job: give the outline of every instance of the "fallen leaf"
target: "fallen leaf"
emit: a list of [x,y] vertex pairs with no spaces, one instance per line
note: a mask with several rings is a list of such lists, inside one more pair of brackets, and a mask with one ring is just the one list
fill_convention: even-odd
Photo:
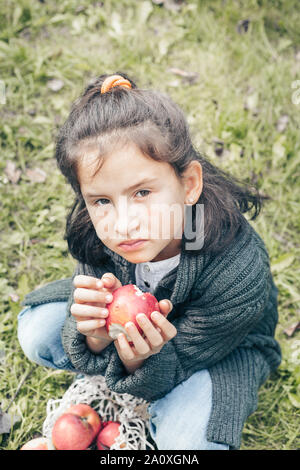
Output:
[[250,21],[249,19],[243,19],[245,20],[240,20],[237,24],[237,28],[236,26],[237,31],[239,34],[243,34],[247,32],[248,30],[249,25]]
[[289,120],[289,116],[285,114],[281,116],[280,117],[277,122],[276,127],[277,131],[281,133],[284,132],[288,124]]
[[10,293],[9,296],[13,302],[18,302],[20,298],[16,293]]
[[293,393],[288,393],[288,396],[290,401],[293,406],[299,409],[300,409],[300,399],[298,395]]
[[0,350],[0,363],[1,365],[5,365],[6,359],[6,355],[5,350]]
[[286,140],[286,136],[283,134],[278,137],[275,141],[272,146],[272,165],[273,167],[277,166],[281,166],[284,160],[285,162],[286,158],[286,150],[285,146]]
[[290,326],[284,330],[284,332],[288,337],[292,337],[297,330],[300,330],[300,321],[294,323]]
[[170,11],[174,11],[179,12],[183,3],[184,3],[184,0],[165,0],[164,3],[164,7],[168,10]]
[[190,72],[177,68],[171,68],[167,70],[176,75],[178,75],[182,77],[191,84],[196,82],[197,79],[199,75],[197,75],[199,74],[194,72]]
[[32,238],[31,240],[30,238],[30,243],[33,245],[37,244],[41,242],[41,239],[36,238]]
[[273,261],[271,267],[272,273],[277,273],[285,271],[294,261],[295,257],[293,253],[289,252],[279,256],[276,260]]
[[250,111],[255,115],[259,114],[258,113],[258,107],[257,109],[258,101],[258,94],[255,90],[247,95],[244,102],[244,109],[248,111]]
[[15,184],[19,181],[21,175],[21,171],[20,169],[16,169],[16,164],[13,162],[8,160],[6,164],[5,170],[4,170],[7,177],[8,177],[9,181]]
[[21,421],[21,417],[17,415],[11,415],[8,413],[2,411],[0,407],[0,434],[7,433],[9,433],[13,425],[17,422]]
[[150,416],[147,410],[148,408],[148,404],[146,403],[142,403],[136,406],[135,406],[134,410],[138,417],[139,417],[144,420],[146,420],[150,418]]
[[214,151],[217,156],[221,157],[223,153],[224,149],[224,141],[220,139],[216,138],[214,138],[213,141]]
[[48,88],[55,92],[61,90],[64,85],[64,82],[60,79],[55,78],[50,80],[47,83]]
[[46,179],[47,175],[44,171],[39,168],[35,168],[33,169],[26,169],[26,174],[30,180],[30,181],[35,182],[44,182]]

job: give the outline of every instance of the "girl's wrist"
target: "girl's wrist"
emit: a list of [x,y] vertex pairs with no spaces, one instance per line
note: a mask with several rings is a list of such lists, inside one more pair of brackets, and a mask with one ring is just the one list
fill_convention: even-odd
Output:
[[94,353],[99,353],[109,345],[112,341],[111,339],[111,341],[107,339],[98,338],[91,336],[87,336],[86,339],[86,343],[89,349]]
[[140,360],[138,361],[132,361],[130,362],[122,361],[125,368],[127,372],[128,373],[130,374],[135,372],[137,369],[141,367],[144,362],[144,360]]

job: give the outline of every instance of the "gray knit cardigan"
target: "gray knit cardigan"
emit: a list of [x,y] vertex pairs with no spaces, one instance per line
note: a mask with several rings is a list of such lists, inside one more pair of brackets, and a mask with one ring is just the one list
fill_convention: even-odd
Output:
[[78,262],[73,277],[52,282],[28,294],[22,305],[36,305],[53,301],[68,301],[67,316],[62,332],[62,341],[65,352],[76,369],[91,375],[104,375],[108,388],[119,393],[128,393],[152,402],[162,397],[198,370],[208,369],[212,380],[212,412],[208,424],[207,437],[209,441],[225,443],[236,449],[240,447],[242,430],[247,417],[257,408],[258,388],[278,366],[281,360],[281,349],[274,337],[275,328],[278,320],[277,305],[278,290],[273,281],[270,269],[268,253],[262,240],[247,220],[245,226],[230,245],[218,255],[182,251],[179,264],[160,281],[154,293],[158,301],[167,298],[171,300],[174,308],[167,318],[177,327],[177,335],[163,347],[159,353],[150,357],[132,374],[127,373],[119,357],[113,342],[99,354],[92,353],[86,346],[86,337],[77,331],[75,318],[70,314],[75,286],[71,283],[75,275],[82,274],[100,277],[106,272],[113,272],[123,285],[135,282],[135,265],[104,246],[105,255],[97,267]]

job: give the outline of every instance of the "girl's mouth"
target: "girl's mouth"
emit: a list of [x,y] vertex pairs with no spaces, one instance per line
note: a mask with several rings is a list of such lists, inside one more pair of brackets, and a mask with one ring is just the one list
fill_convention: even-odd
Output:
[[127,251],[133,251],[139,248],[144,245],[147,241],[148,240],[131,240],[133,241],[124,242],[118,245],[122,250]]

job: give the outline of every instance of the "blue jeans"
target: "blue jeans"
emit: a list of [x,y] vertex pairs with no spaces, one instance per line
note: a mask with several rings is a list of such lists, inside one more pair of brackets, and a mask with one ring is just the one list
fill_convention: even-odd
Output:
[[[195,373],[188,379],[177,386],[162,398],[150,404],[148,408],[150,433],[158,449],[165,450],[229,450],[229,445],[207,441],[206,436],[207,425],[210,415],[212,403],[212,385],[209,372],[205,369]],[[60,333],[65,320],[67,302],[52,302],[33,307],[27,306],[18,314],[18,338],[25,355],[32,361],[44,366],[77,372],[66,355],[61,342]]]

